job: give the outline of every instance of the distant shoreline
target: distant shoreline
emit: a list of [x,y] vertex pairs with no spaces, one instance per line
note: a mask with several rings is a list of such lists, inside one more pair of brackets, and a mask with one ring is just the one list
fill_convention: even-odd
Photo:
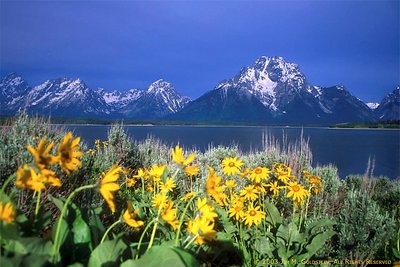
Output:
[[[122,124],[126,126],[150,127],[151,126],[176,126],[207,127],[257,127],[300,128],[319,128],[342,129],[365,129],[372,130],[370,129],[385,130],[400,130],[400,120],[393,121],[377,122],[344,123],[334,124],[335,125],[321,124],[323,125],[313,124],[304,125],[298,124],[274,124],[270,125],[257,123],[233,122],[189,122],[173,121],[129,120],[94,119],[92,118],[50,118],[42,117],[48,120],[48,125],[60,126],[64,125],[77,126],[110,126],[114,124]],[[0,116],[0,126],[7,126],[7,122],[16,117],[14,116]]]

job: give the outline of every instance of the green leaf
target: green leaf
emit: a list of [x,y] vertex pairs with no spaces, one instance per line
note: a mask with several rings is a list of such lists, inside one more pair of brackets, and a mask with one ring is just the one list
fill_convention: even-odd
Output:
[[31,237],[27,238],[22,238],[19,240],[20,242],[30,254],[33,254],[41,256],[46,256],[46,255],[50,256],[52,253],[53,243],[50,241],[35,237]]
[[54,203],[59,210],[61,211],[64,205],[65,200],[62,200],[55,197],[51,195],[48,196],[48,197],[50,201]]
[[262,236],[256,240],[254,244],[254,246],[257,251],[260,255],[267,255],[269,259],[270,258],[273,258],[273,252],[275,248],[268,238],[264,236]]
[[90,256],[88,265],[89,267],[108,266],[118,266],[119,260],[124,252],[128,246],[123,242],[122,238],[114,238],[116,239],[106,241],[101,244],[94,249]]
[[286,243],[290,242],[289,241],[289,228],[286,226],[282,224],[279,227],[276,235],[277,239],[279,238],[283,240]]
[[266,213],[267,211],[266,221],[271,224],[275,227],[277,227],[278,224],[282,224],[282,218],[280,214],[278,208],[277,210],[276,206],[269,202],[267,202],[265,203]]
[[121,267],[140,267],[144,266],[149,267],[169,266],[180,267],[189,267],[187,266],[195,267],[200,266],[196,260],[192,255],[185,251],[181,249],[172,247],[170,244],[167,243],[160,246],[154,246],[138,260],[129,260],[122,263]]
[[2,238],[5,239],[15,240],[19,238],[20,237],[19,232],[16,225],[14,224],[9,224],[2,221],[0,221],[0,224],[2,224],[0,227],[0,233]]
[[289,256],[287,252],[287,250],[285,246],[279,246],[277,251],[278,253],[279,258],[282,260],[286,260],[290,257]]
[[185,264],[185,266],[190,266],[194,267],[199,266],[198,261],[194,258],[195,257],[186,251],[180,248],[174,247],[170,248],[179,255],[181,259]]
[[310,244],[306,246],[308,257],[308,259],[312,257],[320,248],[322,248],[326,241],[336,234],[336,232],[331,230],[327,230],[326,232],[320,233],[313,238]]
[[392,249],[394,256],[398,259],[400,259],[400,251],[395,248]]
[[89,243],[91,240],[91,232],[89,227],[86,223],[82,218],[83,217],[79,216],[74,220],[72,227],[72,231],[74,235],[74,242],[75,244],[80,243]]
[[68,267],[83,267],[85,266],[81,263],[74,263],[67,266]]
[[88,224],[91,232],[92,242],[93,246],[97,246],[100,242],[102,237],[105,232],[105,228],[100,219],[98,215],[99,215],[98,211],[96,210],[88,210],[88,212],[90,215],[88,220],[87,221]]
[[0,266],[19,266],[21,265],[22,257],[21,255],[14,255],[14,257],[12,258],[8,258],[0,255]]
[[23,258],[23,261],[21,265],[22,266],[39,267],[46,266],[46,262],[47,264],[51,256],[45,257],[42,255],[35,254],[31,254]]
[[321,219],[313,222],[307,226],[307,233],[310,235],[316,234],[317,232],[321,230],[322,227],[330,227],[336,224],[333,220],[325,218],[326,219]]

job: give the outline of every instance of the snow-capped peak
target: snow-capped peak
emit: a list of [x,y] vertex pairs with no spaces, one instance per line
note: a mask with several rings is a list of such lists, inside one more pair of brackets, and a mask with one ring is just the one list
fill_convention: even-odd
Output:
[[234,88],[245,89],[255,96],[268,108],[273,111],[279,110],[277,106],[280,98],[284,95],[301,92],[299,90],[307,90],[307,82],[305,77],[301,72],[297,64],[287,62],[281,57],[274,57],[260,56],[252,66],[243,68],[238,75],[228,80],[225,80],[216,86],[215,90]]
[[372,110],[376,109],[380,104],[381,103],[373,102],[369,102],[365,104]]
[[1,82],[1,86],[14,86],[14,87],[18,86],[22,84],[26,84],[25,80],[19,75],[13,72],[4,77],[4,78]]
[[150,93],[159,93],[164,91],[167,90],[171,89],[175,90],[171,84],[167,82],[162,79],[160,79],[154,82],[148,87],[147,92]]

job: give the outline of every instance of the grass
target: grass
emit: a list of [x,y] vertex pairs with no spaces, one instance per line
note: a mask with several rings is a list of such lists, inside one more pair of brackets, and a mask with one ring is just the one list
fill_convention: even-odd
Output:
[[[334,166],[311,167],[312,157],[307,140],[301,137],[294,143],[279,143],[271,137],[265,138],[263,151],[243,153],[236,147],[211,147],[203,153],[199,151],[183,151],[184,160],[192,153],[196,155],[192,163],[181,165],[171,155],[172,148],[153,138],[138,142],[129,138],[121,125],[113,125],[109,131],[107,140],[98,141],[92,149],[82,143],[79,149],[85,153],[79,159],[82,165],[68,175],[56,162],[49,167],[61,181],[61,187],[48,186],[40,193],[15,186],[16,170],[26,164],[36,170],[36,162],[25,146],[36,147],[43,137],[55,144],[49,153],[55,155],[67,132],[61,127],[51,126],[48,119],[22,115],[6,122],[8,127],[0,129],[0,186],[4,191],[0,198],[4,208],[7,202],[12,204],[15,214],[11,223],[6,222],[7,214],[1,212],[1,254],[0,263],[7,265],[56,266],[74,264],[78,266],[99,266],[103,264],[130,266],[162,265],[169,261],[178,266],[235,266],[296,265],[303,261],[334,260],[359,260],[362,267],[367,259],[398,261],[400,256],[400,181],[372,177],[368,174],[340,179]],[[112,199],[99,192],[105,177],[112,177],[109,171],[115,165],[122,170],[115,175],[118,188]],[[228,175],[222,162],[230,162],[232,157],[242,162],[240,173]],[[258,186],[253,199],[237,199],[236,194]],[[269,168],[269,175],[257,181],[254,177],[257,168]],[[186,165],[198,167],[198,174],[189,176],[185,170]],[[299,189],[301,199],[297,201],[287,195],[290,191]],[[244,215],[232,216],[232,210],[239,204]],[[152,205],[159,194],[167,197],[157,206]],[[192,200],[181,200],[189,191],[197,194]],[[275,181],[280,188],[274,195],[269,185]],[[251,207],[260,207],[253,214],[261,220],[252,220]],[[225,186],[226,181],[233,181],[236,185],[231,189]],[[115,201],[115,213],[110,210],[109,201]],[[321,187],[309,182],[312,178],[321,183]],[[173,181],[173,187],[165,192],[169,181]],[[205,200],[206,206],[197,204]]]

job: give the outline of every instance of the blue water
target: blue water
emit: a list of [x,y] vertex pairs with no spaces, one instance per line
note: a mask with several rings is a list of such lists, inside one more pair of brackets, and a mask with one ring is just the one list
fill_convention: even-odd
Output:
[[[375,166],[373,174],[377,176],[386,176],[393,179],[400,177],[400,130],[350,129],[314,128],[281,127],[213,126],[125,126],[126,132],[134,139],[140,141],[152,136],[161,140],[167,144],[174,145],[178,143],[186,148],[196,148],[204,152],[211,145],[238,145],[243,152],[262,150],[266,134],[272,136],[281,143],[285,137],[289,143],[298,140],[303,132],[304,138],[309,140],[309,145],[313,155],[313,166],[320,165],[333,164],[338,168],[340,177],[344,177],[351,174],[365,174],[369,158],[375,160]],[[106,140],[109,126],[80,126],[71,125],[66,126],[81,137],[89,146],[93,146],[95,139]]]

